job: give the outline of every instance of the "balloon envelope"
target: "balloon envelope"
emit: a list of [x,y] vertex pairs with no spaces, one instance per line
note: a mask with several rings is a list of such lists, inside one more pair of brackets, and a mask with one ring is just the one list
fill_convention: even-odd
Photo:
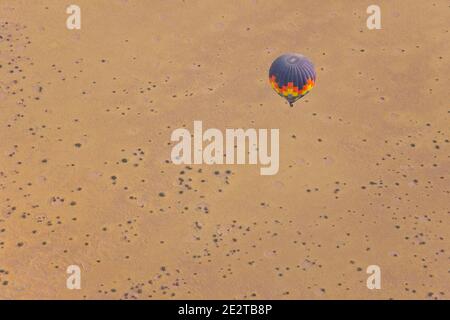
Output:
[[308,60],[304,55],[293,53],[285,54],[277,58],[272,64],[269,71],[269,79],[273,89],[281,96],[285,98],[289,103],[292,106],[294,102],[306,95],[314,86],[316,82],[316,75],[314,67],[310,60]]

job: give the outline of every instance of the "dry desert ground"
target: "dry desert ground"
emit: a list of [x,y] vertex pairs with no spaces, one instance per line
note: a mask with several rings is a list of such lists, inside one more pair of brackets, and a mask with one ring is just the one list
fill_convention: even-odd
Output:
[[[196,0],[97,0],[50,1],[1,0],[0,9],[0,299],[450,299],[450,131],[449,2],[444,0],[423,1],[351,0],[330,1]],[[192,129],[194,120],[201,120],[205,128],[279,128],[280,162],[278,174],[263,176],[256,165],[175,165],[171,160],[171,133],[178,128]],[[270,88],[267,71],[274,59],[285,52],[299,52],[312,59],[317,71],[317,86],[292,108]],[[68,30],[66,9],[71,3],[81,7],[81,29]],[[382,29],[367,29],[367,6],[380,5]],[[366,283],[369,265],[380,266],[381,289],[368,290]],[[67,289],[68,266],[80,266],[82,289]]]

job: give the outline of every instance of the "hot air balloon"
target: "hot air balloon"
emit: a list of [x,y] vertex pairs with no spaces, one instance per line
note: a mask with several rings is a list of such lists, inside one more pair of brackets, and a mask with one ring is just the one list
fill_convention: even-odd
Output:
[[316,75],[313,64],[304,55],[293,53],[285,54],[277,58],[272,64],[269,71],[269,79],[272,87],[277,93],[288,101],[292,108],[294,102],[306,95],[314,86],[316,81]]

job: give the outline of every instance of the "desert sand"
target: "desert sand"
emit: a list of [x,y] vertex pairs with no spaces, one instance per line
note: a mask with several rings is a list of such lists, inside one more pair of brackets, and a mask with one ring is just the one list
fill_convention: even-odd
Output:
[[[2,0],[0,4],[0,299],[449,299],[450,291],[450,125],[449,9],[447,1],[303,1],[77,0],[83,22],[80,30],[66,29],[66,1]],[[205,165],[175,166],[170,160],[172,130],[184,127],[191,129],[195,119],[210,128],[280,128],[280,169],[275,176],[261,176],[257,167],[249,165]],[[273,59],[286,52],[299,52],[313,60],[318,78],[316,87],[292,108],[271,89],[267,74]],[[368,30],[366,7],[375,3],[381,7],[382,30]],[[67,266],[78,265],[81,269],[81,290],[67,290]],[[368,265],[381,267],[381,289],[369,290],[366,286]]]

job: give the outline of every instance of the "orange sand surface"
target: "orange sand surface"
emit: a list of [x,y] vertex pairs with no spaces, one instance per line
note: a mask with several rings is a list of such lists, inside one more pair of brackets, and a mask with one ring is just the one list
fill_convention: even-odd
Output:
[[[218,299],[390,299],[450,299],[450,126],[449,7],[447,1],[331,1],[77,0],[82,15],[82,30],[67,30],[67,1],[2,0],[0,4],[0,299]],[[261,176],[255,165],[204,165],[176,166],[170,160],[172,130],[185,126],[192,131],[193,120],[201,120],[206,128],[280,128],[280,171],[274,176]],[[269,87],[268,70],[273,59],[286,52],[301,52],[315,63],[318,80],[315,89],[291,108]],[[368,30],[366,8],[375,2],[382,8],[382,30]],[[82,290],[66,289],[68,265],[81,266]],[[369,290],[366,286],[368,265],[381,266],[381,290]]]

